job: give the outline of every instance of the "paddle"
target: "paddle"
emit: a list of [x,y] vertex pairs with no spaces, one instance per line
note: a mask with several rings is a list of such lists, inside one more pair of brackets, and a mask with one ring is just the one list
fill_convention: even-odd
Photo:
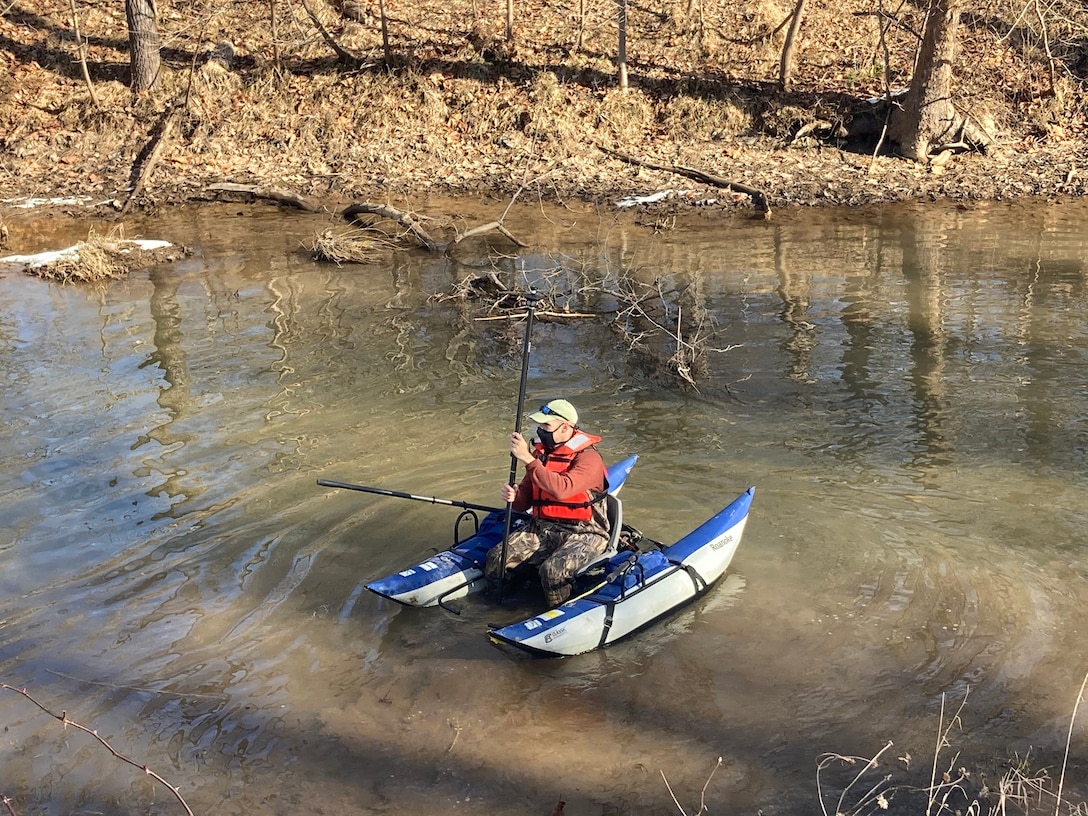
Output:
[[380,488],[364,486],[325,479],[318,479],[316,484],[327,487],[340,488],[381,495],[408,499],[436,504],[459,507],[464,509],[500,513],[503,509],[454,500],[423,496],[397,491]]
[[[531,290],[525,297],[527,304],[527,319],[522,349],[521,371],[514,432],[520,433],[528,371],[531,333],[537,304],[543,297]],[[501,566],[496,597],[497,604],[502,604],[508,545],[513,516],[513,502],[507,502],[505,524],[501,550]],[[511,453],[511,463],[508,484],[516,487],[518,459]]]

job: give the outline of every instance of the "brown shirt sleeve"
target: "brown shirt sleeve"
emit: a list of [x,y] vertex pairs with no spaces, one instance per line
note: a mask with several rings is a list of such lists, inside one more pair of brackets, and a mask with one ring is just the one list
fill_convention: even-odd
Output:
[[557,473],[548,470],[541,461],[536,459],[525,466],[526,474],[519,486],[518,492],[512,506],[516,511],[523,512],[529,509],[532,495],[531,486],[535,485],[563,500],[588,490],[604,491],[606,469],[600,453],[592,448],[586,448],[576,454],[570,468],[565,473]]

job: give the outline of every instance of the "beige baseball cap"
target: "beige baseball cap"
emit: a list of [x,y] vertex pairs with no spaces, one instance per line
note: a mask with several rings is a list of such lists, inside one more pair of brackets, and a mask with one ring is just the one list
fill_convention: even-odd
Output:
[[578,421],[578,412],[569,401],[562,399],[555,399],[548,402],[537,411],[529,415],[530,420],[539,424],[543,424],[558,419],[576,426]]

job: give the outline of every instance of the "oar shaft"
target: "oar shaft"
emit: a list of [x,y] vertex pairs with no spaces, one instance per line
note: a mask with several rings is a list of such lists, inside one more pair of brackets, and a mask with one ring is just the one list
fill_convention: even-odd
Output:
[[484,512],[504,512],[504,508],[498,508],[460,501],[424,496],[381,488],[365,486],[325,479],[318,479],[317,484],[322,486],[345,489],[385,496],[401,498],[436,504],[459,507],[464,509],[477,510]]
[[[521,368],[515,424],[515,433],[521,433],[521,424],[527,380],[531,347],[531,334],[534,321],[536,303],[541,296],[531,291],[527,297],[527,319],[522,348]],[[507,502],[505,524],[501,548],[501,565],[496,596],[496,603],[502,603],[506,572],[506,562],[508,554],[508,546],[514,510],[512,502]],[[508,483],[511,487],[516,485],[518,461],[512,453]]]

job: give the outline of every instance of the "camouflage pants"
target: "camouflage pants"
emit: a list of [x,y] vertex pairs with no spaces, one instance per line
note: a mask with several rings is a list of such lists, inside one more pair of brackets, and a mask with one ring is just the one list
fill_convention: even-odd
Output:
[[[593,523],[560,524],[532,521],[527,529],[511,534],[507,544],[506,572],[523,565],[536,566],[548,604],[556,607],[572,595],[574,575],[582,568],[604,553],[608,543],[608,535]],[[489,586],[497,585],[502,569],[502,543],[488,550],[485,571]]]

